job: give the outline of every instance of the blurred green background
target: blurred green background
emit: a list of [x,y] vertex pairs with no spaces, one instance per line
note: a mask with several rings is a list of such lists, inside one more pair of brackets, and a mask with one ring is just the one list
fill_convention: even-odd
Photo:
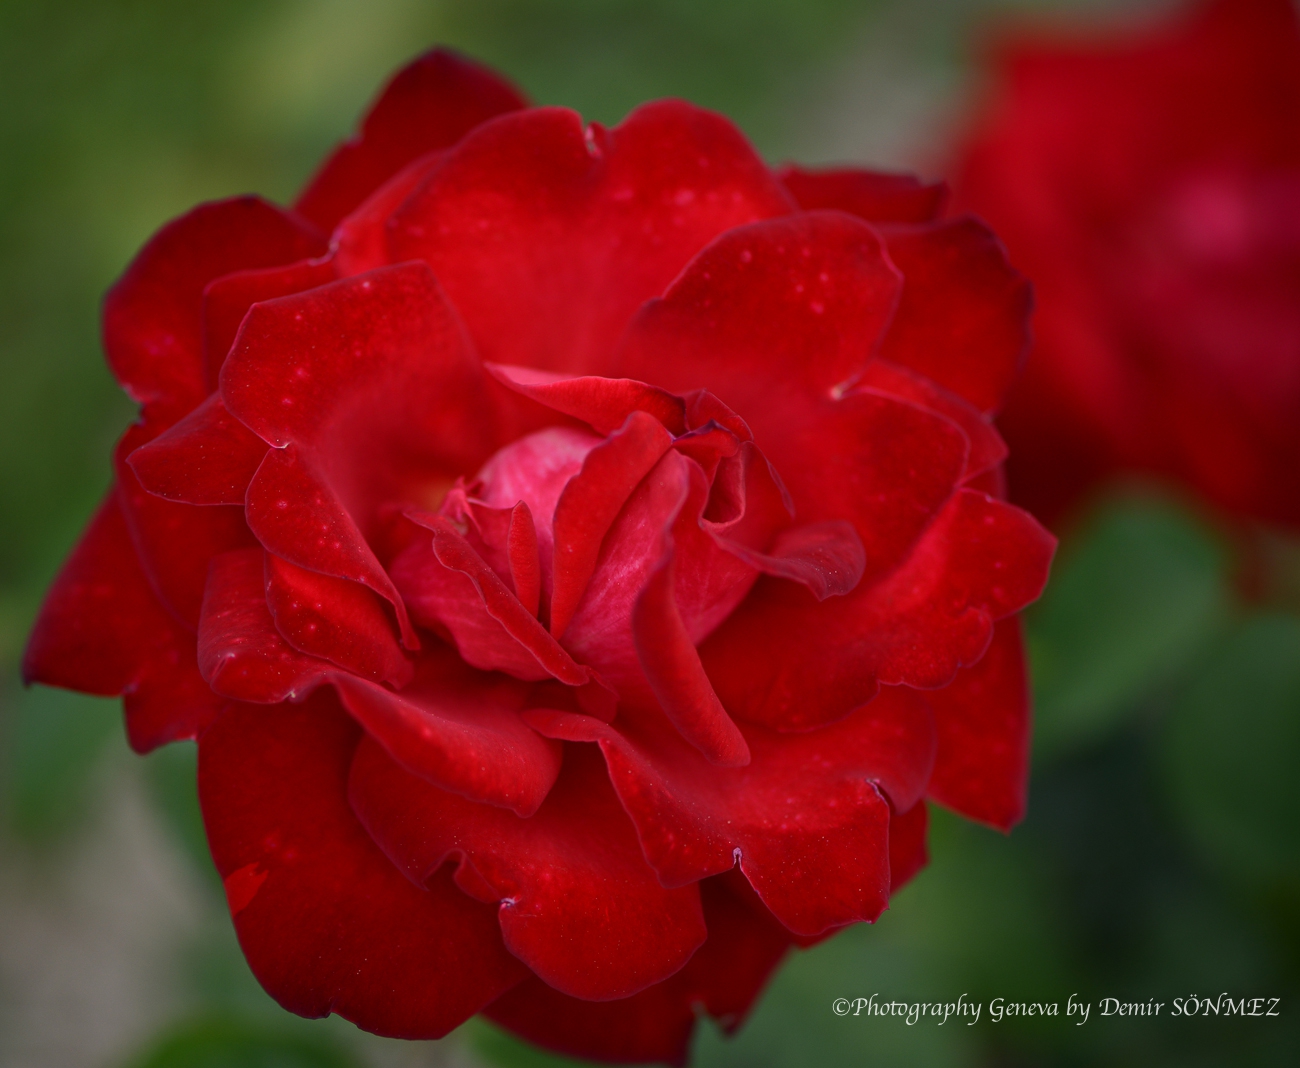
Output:
[[[109,480],[109,447],[132,414],[103,366],[96,334],[99,297],[155,227],[201,200],[252,190],[287,201],[393,68],[436,41],[455,45],[507,71],[539,102],[567,104],[608,123],[645,98],[677,94],[730,113],[772,161],[842,159],[941,174],[944,144],[980,84],[969,58],[982,26],[1020,14],[1098,14],[1108,5],[922,0],[609,0],[0,0],[0,690],[0,1065],[10,1068],[557,1064],[475,1022],[442,1043],[409,1044],[373,1039],[336,1020],[305,1023],[280,1012],[251,979],[235,944],[198,823],[191,747],[177,745],[139,761],[125,750],[116,703],[17,685],[16,664],[39,597]],[[931,865],[874,927],[860,927],[790,961],[735,1040],[702,1027],[695,1058],[701,1065],[1191,1065],[1295,1063],[1300,984],[1300,548],[1277,533],[1257,532],[1252,559],[1266,559],[1263,599],[1239,596],[1242,550],[1191,504],[1146,486],[1115,487],[1067,534],[1048,595],[1028,620],[1039,711],[1030,818],[1008,838],[935,811]],[[933,1023],[834,1016],[833,998],[1048,1001],[1216,996],[1281,997],[1281,1018],[1108,1018]]]

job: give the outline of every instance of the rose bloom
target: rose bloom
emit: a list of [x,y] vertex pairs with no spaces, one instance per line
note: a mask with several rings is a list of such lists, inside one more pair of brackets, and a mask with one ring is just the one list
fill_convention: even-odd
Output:
[[1271,523],[1300,525],[1300,32],[1292,0],[1212,0],[1152,28],[1056,42],[1026,34],[1003,43],[998,62],[999,88],[969,146],[957,181],[957,200],[990,221],[1006,241],[1013,261],[1034,279],[1038,301],[1035,351],[1000,423],[1013,449],[1009,469],[1012,497],[1045,516],[1059,517],[1091,486],[1121,470],[1153,473],[1190,488],[1225,512]]
[[645,105],[610,131],[561,108],[528,108],[510,84],[458,56],[434,51],[402,71],[289,211],[251,197],[206,204],[160,230],[106,297],[103,329],[109,364],[142,413],[116,450],[116,483],[49,593],[26,651],[27,679],[124,698],[129,741],[141,753],[174,739],[198,739],[198,788],[211,849],[250,968],[283,1007],[308,1017],[337,1012],[371,1032],[411,1038],[440,1037],[476,1012],[552,1050],[615,1061],[684,1060],[697,1007],[734,1029],[784,954],[879,913],[926,859],[926,797],[1003,829],[1023,814],[1029,721],[1017,612],[1043,587],[1054,542],[1030,516],[997,498],[1004,447],[990,422],[1025,350],[1028,289],[988,230],[972,220],[933,221],[944,191],[909,178],[856,171],[770,171],[727,120],[676,100]]

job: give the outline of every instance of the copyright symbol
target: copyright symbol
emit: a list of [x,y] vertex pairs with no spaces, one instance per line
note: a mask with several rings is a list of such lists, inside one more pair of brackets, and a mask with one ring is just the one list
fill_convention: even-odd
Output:
[[848,1014],[850,1007],[850,1003],[848,999],[841,998],[835,1000],[832,1007],[835,1014],[843,1016]]

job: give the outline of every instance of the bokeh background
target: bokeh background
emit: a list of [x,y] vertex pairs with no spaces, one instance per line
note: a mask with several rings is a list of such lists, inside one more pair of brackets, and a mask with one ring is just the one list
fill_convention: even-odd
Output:
[[[977,49],[991,26],[1024,18],[1149,19],[1178,4],[947,0],[0,0],[0,1064],[8,1068],[166,1068],[558,1064],[475,1022],[438,1044],[377,1040],[336,1019],[308,1022],[285,1015],[261,991],[242,962],[205,847],[193,787],[193,746],[177,745],[140,760],[127,751],[116,702],[19,686],[16,663],[41,594],[108,482],[110,446],[133,414],[102,365],[97,324],[99,297],[154,228],[199,201],[253,190],[286,202],[394,68],[433,43],[450,43],[501,68],[540,102],[568,105],[609,124],[643,99],[676,94],[733,115],[770,160],[849,161],[942,175],[948,145],[982,92]],[[695,1056],[700,1065],[1195,1065],[1297,1063],[1300,1029],[1300,546],[1277,532],[1256,532],[1273,574],[1263,597],[1243,598],[1240,549],[1212,517],[1166,488],[1111,486],[1068,528],[1048,594],[1028,617],[1038,713],[1030,816],[1009,838],[934,811],[931,866],[873,927],[860,926],[790,961],[735,1040],[702,1026]],[[1025,1019],[944,1024],[834,1016],[832,999],[875,994],[886,1000],[1064,1001],[1068,997],[1166,1001],[1160,1018]],[[1174,996],[1281,997],[1279,1019],[1170,1018]]]

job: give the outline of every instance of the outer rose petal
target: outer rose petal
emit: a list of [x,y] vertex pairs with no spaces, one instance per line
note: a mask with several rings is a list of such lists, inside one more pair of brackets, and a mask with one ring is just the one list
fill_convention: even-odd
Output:
[[882,173],[854,168],[812,170],[789,164],[777,171],[777,176],[803,209],[808,211],[832,209],[851,213],[869,222],[926,223],[937,218],[947,197],[947,188],[944,182],[925,184],[911,174]]
[[451,146],[476,126],[499,114],[528,106],[518,90],[495,72],[449,50],[438,48],[416,59],[393,78],[367,113],[358,135],[339,146],[308,184],[294,209],[327,232],[377,188],[414,159],[429,152]]
[[569,747],[561,776],[538,812],[526,821],[497,808],[467,802],[403,772],[375,745],[362,743],[352,768],[351,793],[353,807],[375,841],[419,885],[436,873],[450,855],[461,855],[460,884],[500,902],[500,923],[507,947],[552,987],[573,996],[595,1001],[626,997],[677,972],[703,941],[706,933],[695,886],[664,890],[644,861],[632,827],[609,786],[600,758],[590,747]]
[[905,278],[897,313],[880,350],[881,357],[920,372],[985,412],[996,412],[1023,365],[1030,345],[1029,318],[1032,307],[1032,290],[1027,280],[1009,265],[1004,247],[990,229],[970,216],[924,226],[884,228],[889,255]]
[[383,856],[358,823],[347,802],[346,780],[360,731],[326,690],[302,705],[255,706],[232,705],[199,740],[199,794],[212,855],[225,884],[241,946],[257,979],[280,1004],[301,1016],[320,1017],[335,1011],[368,1031],[409,1039],[441,1037],[526,975],[526,970],[504,950],[492,909],[463,895],[444,872],[417,888]]
[[304,697],[325,680],[333,666],[325,661],[296,650],[275,628],[265,596],[265,551],[254,548],[225,553],[213,559],[198,632],[198,660],[203,676],[215,692],[232,699],[257,703],[275,703]]
[[276,449],[266,456],[247,493],[248,522],[266,548],[303,568],[364,583],[393,604],[408,649],[418,645],[400,597],[366,540],[376,532],[379,505],[391,500],[412,500],[446,487],[457,472],[477,465],[487,454],[492,430],[483,392],[485,377],[469,350],[458,321],[425,265],[407,263],[253,306],[221,374],[223,400],[230,411]]
[[836,725],[800,735],[778,735],[758,727],[744,730],[753,759],[743,768],[718,768],[652,717],[622,718],[613,726],[566,713],[531,711],[524,718],[543,733],[571,741],[599,741],[620,798],[636,825],[644,852],[665,885],[683,885],[739,866],[769,909],[792,931],[813,936],[831,927],[876,918],[888,901],[890,870],[888,855],[889,806],[881,789],[903,810],[915,804],[924,790],[934,759],[934,727],[927,705],[913,690],[893,688]]
[[217,278],[208,284],[203,293],[203,344],[205,381],[208,388],[214,390],[218,387],[220,370],[250,307],[255,303],[304,291],[333,281],[339,276],[334,257],[304,260],[281,266],[240,271]]
[[127,456],[127,462],[143,489],[166,500],[195,505],[244,505],[248,486],[266,454],[268,446],[226,410],[219,394],[212,394],[204,402],[158,437],[141,445]]
[[169,423],[199,403],[208,392],[204,379],[201,317],[203,289],[211,280],[234,271],[296,261],[325,251],[325,239],[309,224],[256,197],[242,197],[203,205],[162,228],[146,245],[105,298],[103,327],[104,345],[110,367],[127,393]]
[[700,252],[662,298],[650,302],[638,314],[621,345],[615,365],[619,374],[659,385],[678,393],[705,387],[744,417],[765,452],[781,438],[790,403],[825,397],[860,371],[892,318],[902,278],[885,255],[879,235],[865,223],[839,213],[815,212],[761,222],[729,231]]
[[428,262],[463,317],[480,354],[488,361],[576,373],[600,373],[628,321],[643,301],[660,293],[700,247],[734,226],[788,212],[792,204],[739,132],[727,120],[676,100],[638,107],[614,130],[584,129],[577,113],[550,107],[502,117],[471,134],[393,218],[389,250],[395,261],[418,258]]
[[890,892],[891,896],[916,875],[929,861],[926,837],[928,826],[928,811],[924,801],[919,801],[902,814],[896,811],[891,814],[889,833],[890,869]]
[[959,667],[974,664],[990,645],[994,621],[1016,612],[1037,597],[1045,584],[1056,540],[1025,512],[965,488],[956,492],[899,568],[869,588],[865,583],[845,597],[819,602],[801,588],[761,578],[747,600],[701,648],[702,659],[726,708],[736,717],[786,730],[803,730],[826,723],[872,697],[878,683],[931,689],[948,685]]
[[945,414],[894,394],[843,389],[863,376],[870,354],[893,314],[900,281],[875,232],[863,222],[839,213],[817,213],[755,224],[726,234],[698,256],[661,299],[648,303],[628,330],[617,363],[621,372],[683,392],[705,386],[742,414],[788,488],[800,523],[851,520],[866,551],[862,588],[897,565],[961,479],[972,449],[964,431]]
[[140,444],[147,443],[152,432],[147,423],[130,426],[117,446],[115,457],[118,495],[124,518],[144,571],[162,603],[190,628],[197,626],[209,564],[214,555],[255,543],[240,509],[231,507],[202,507],[166,500],[144,490],[127,460]]
[[523,1037],[564,1054],[612,1063],[664,1062],[684,1066],[699,1006],[728,1033],[737,1029],[769,977],[791,946],[789,934],[760,906],[761,914],[734,894],[726,877],[704,881],[699,885],[709,937],[683,969],[670,978],[629,998],[603,1002],[583,1001],[560,993],[534,977],[526,980],[489,1006],[485,1015]]
[[199,664],[214,690],[240,700],[261,703],[299,700],[327,681],[337,689],[345,709],[406,769],[448,791],[530,815],[542,802],[559,772],[560,747],[529,729],[518,716],[528,693],[522,685],[469,670],[450,650],[436,646],[423,652],[416,664],[416,679],[399,694],[337,668],[328,662],[296,651],[277,631],[264,594],[264,554],[259,550],[229,553],[214,560],[199,635]]
[[938,753],[928,792],[930,797],[970,818],[1007,831],[1024,816],[1028,782],[1030,750],[1030,696],[1019,617],[1011,617],[997,622],[989,651],[972,667],[960,670],[951,685],[929,694],[938,733]]
[[377,596],[360,584],[308,571],[268,553],[266,557],[266,599],[278,631],[300,651],[328,660],[361,676],[400,688],[411,680],[412,667],[403,655],[389,617]]
[[159,603],[141,569],[121,513],[117,492],[111,490],[49,591],[36,620],[23,657],[22,671],[25,683],[37,682],[94,694],[123,696],[128,738],[133,749],[143,754],[167,742],[196,737],[214,718],[223,701],[211,692],[197,670],[193,637]]
[[957,424],[966,436],[970,446],[962,479],[965,483],[997,467],[1006,459],[1007,449],[990,419],[960,397],[945,390],[923,376],[882,359],[870,361],[856,387],[860,391],[885,393],[930,409]]

